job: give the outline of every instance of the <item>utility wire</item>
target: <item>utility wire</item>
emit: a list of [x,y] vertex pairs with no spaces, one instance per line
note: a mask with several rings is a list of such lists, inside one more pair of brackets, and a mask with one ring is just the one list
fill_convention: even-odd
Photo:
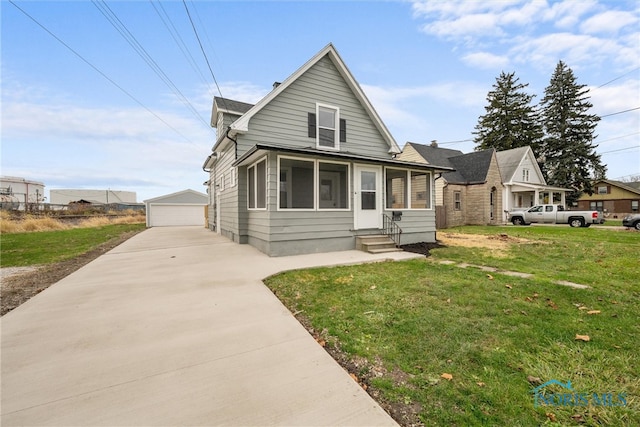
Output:
[[605,154],[617,152],[631,150],[636,149],[640,149],[640,145],[636,146],[629,147],[613,150],[612,150],[599,153],[597,154]]
[[193,114],[195,118],[199,120],[209,129],[209,125],[190,102],[167,75],[148,52],[130,31],[127,27],[118,17],[112,9],[108,6],[104,0],[91,0],[96,7],[133,49],[165,84],[181,101]]
[[209,82],[205,77],[190,51],[186,45],[180,34],[161,2],[157,0],[159,8],[156,5],[153,0],[149,0],[149,1],[161,20],[185,58],[192,68],[200,77],[204,85],[208,88],[209,95],[213,96],[214,93]]
[[596,87],[595,89],[597,89],[607,85],[624,77],[636,71],[640,70],[640,67],[638,67],[628,72],[609,81]]
[[223,96],[207,56],[193,21],[185,0],[182,0],[185,9],[193,30],[197,40],[202,53],[204,57],[208,67],[217,89],[219,94],[222,99],[222,103],[224,104],[225,109],[227,109],[224,96]]
[[47,28],[28,13],[17,5],[13,0],[9,0],[7,1],[15,7],[51,36],[84,62],[97,72],[104,78],[135,102],[179,135],[188,142],[195,145],[192,141],[145,105],[135,97],[85,58]]
[[606,115],[598,116],[601,118],[607,117],[624,113],[637,110],[640,109],[640,107],[637,107],[630,109],[613,113],[611,113]]

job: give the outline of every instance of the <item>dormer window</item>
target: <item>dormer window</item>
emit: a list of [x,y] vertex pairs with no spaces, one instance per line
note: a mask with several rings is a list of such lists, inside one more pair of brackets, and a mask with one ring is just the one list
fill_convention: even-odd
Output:
[[346,121],[340,118],[340,110],[336,107],[325,105],[317,104],[315,113],[308,113],[308,137],[316,139],[316,148],[321,149],[340,150],[340,142],[346,142]]

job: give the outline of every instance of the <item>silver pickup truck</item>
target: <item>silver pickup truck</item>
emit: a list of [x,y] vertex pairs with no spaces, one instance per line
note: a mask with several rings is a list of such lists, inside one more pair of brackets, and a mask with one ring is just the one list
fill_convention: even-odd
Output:
[[510,212],[509,219],[514,225],[528,225],[532,223],[568,224],[572,227],[588,227],[592,224],[601,224],[605,221],[601,213],[597,211],[571,211],[565,210],[563,205],[537,205],[524,210],[515,210]]

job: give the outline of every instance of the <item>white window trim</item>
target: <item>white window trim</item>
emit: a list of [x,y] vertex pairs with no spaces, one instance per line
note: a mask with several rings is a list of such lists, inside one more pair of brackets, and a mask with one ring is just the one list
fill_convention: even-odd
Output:
[[[406,169],[394,167],[385,167],[383,173],[384,193],[383,195],[385,198],[383,206],[385,211],[430,211],[434,209],[433,197],[434,185],[431,171],[426,171],[414,169]],[[406,181],[407,183],[407,208],[387,208],[386,205],[387,186],[386,179],[386,173],[387,169],[395,170],[406,171],[407,177]],[[411,172],[424,173],[428,175],[429,188],[429,208],[413,208],[411,205]]]
[[[351,176],[350,178],[351,170],[350,163],[336,161],[316,160],[315,173],[314,172],[316,184],[315,186],[316,198],[316,206],[317,210],[322,212],[341,211],[351,211],[351,196],[350,198],[351,190]],[[346,174],[347,178],[346,187],[346,194],[347,208],[320,208],[320,195],[318,189],[319,185],[320,171],[319,169],[320,163],[327,164],[347,165],[347,170]]]
[[[351,188],[351,164],[347,162],[321,160],[317,159],[292,156],[280,155],[277,158],[277,185],[278,185],[276,210],[283,212],[329,212],[333,211],[346,212],[351,211],[351,200],[350,196]],[[286,159],[313,163],[313,174],[314,208],[280,208],[280,181],[281,159]],[[328,164],[333,164],[346,165],[347,167],[346,197],[347,201],[347,208],[320,208],[319,193],[318,189],[319,179],[319,163]],[[286,185],[290,185],[289,181]]]
[[[335,106],[326,104],[316,103],[316,148],[321,150],[336,151],[340,150],[340,108]],[[320,108],[330,109],[335,111],[334,134],[334,139],[335,143],[334,147],[329,147],[320,145]]]
[[[247,210],[252,211],[266,211],[268,207],[268,168],[267,157],[265,156],[255,162],[247,167]],[[252,208],[249,207],[249,194],[250,196],[249,187],[249,169],[255,168],[254,177],[254,187],[256,191],[254,191],[254,195],[255,199],[254,201],[254,205],[257,206],[257,165],[264,161],[265,163],[265,207],[263,208],[254,207]]]
[[225,189],[225,175],[223,172],[220,177],[218,179],[218,190],[219,192],[223,192]]
[[[453,196],[454,211],[461,211],[462,209],[462,192],[460,191],[454,191],[453,194],[454,198]],[[456,196],[458,196],[458,200],[456,200]],[[460,206],[456,207],[456,205],[457,204]]]
[[236,186],[237,184],[237,167],[233,167],[230,171],[230,186],[231,188]]

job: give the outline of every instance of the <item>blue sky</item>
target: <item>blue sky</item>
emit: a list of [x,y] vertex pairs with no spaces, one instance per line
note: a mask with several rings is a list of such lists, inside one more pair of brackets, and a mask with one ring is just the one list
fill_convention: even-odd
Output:
[[[7,0],[0,1],[2,40],[1,50],[2,130],[1,173],[44,182],[47,190],[58,188],[82,188],[136,191],[138,201],[189,188],[204,192],[203,182],[209,177],[200,169],[215,140],[215,131],[208,126],[213,95],[254,103],[271,90],[273,82],[285,79],[331,41],[401,147],[408,141],[428,144],[435,139],[444,147],[470,152],[474,147],[472,132],[486,104],[486,96],[501,71],[513,72],[539,101],[559,59],[573,70],[579,82],[591,88],[592,113],[604,116],[597,127],[599,149],[611,179],[621,179],[640,174],[640,7],[638,1],[491,1],[202,1],[185,1],[217,83],[214,82],[182,1],[12,1],[34,19],[28,17]],[[142,53],[137,53],[120,33],[124,32]],[[118,22],[119,33],[104,15]]]

